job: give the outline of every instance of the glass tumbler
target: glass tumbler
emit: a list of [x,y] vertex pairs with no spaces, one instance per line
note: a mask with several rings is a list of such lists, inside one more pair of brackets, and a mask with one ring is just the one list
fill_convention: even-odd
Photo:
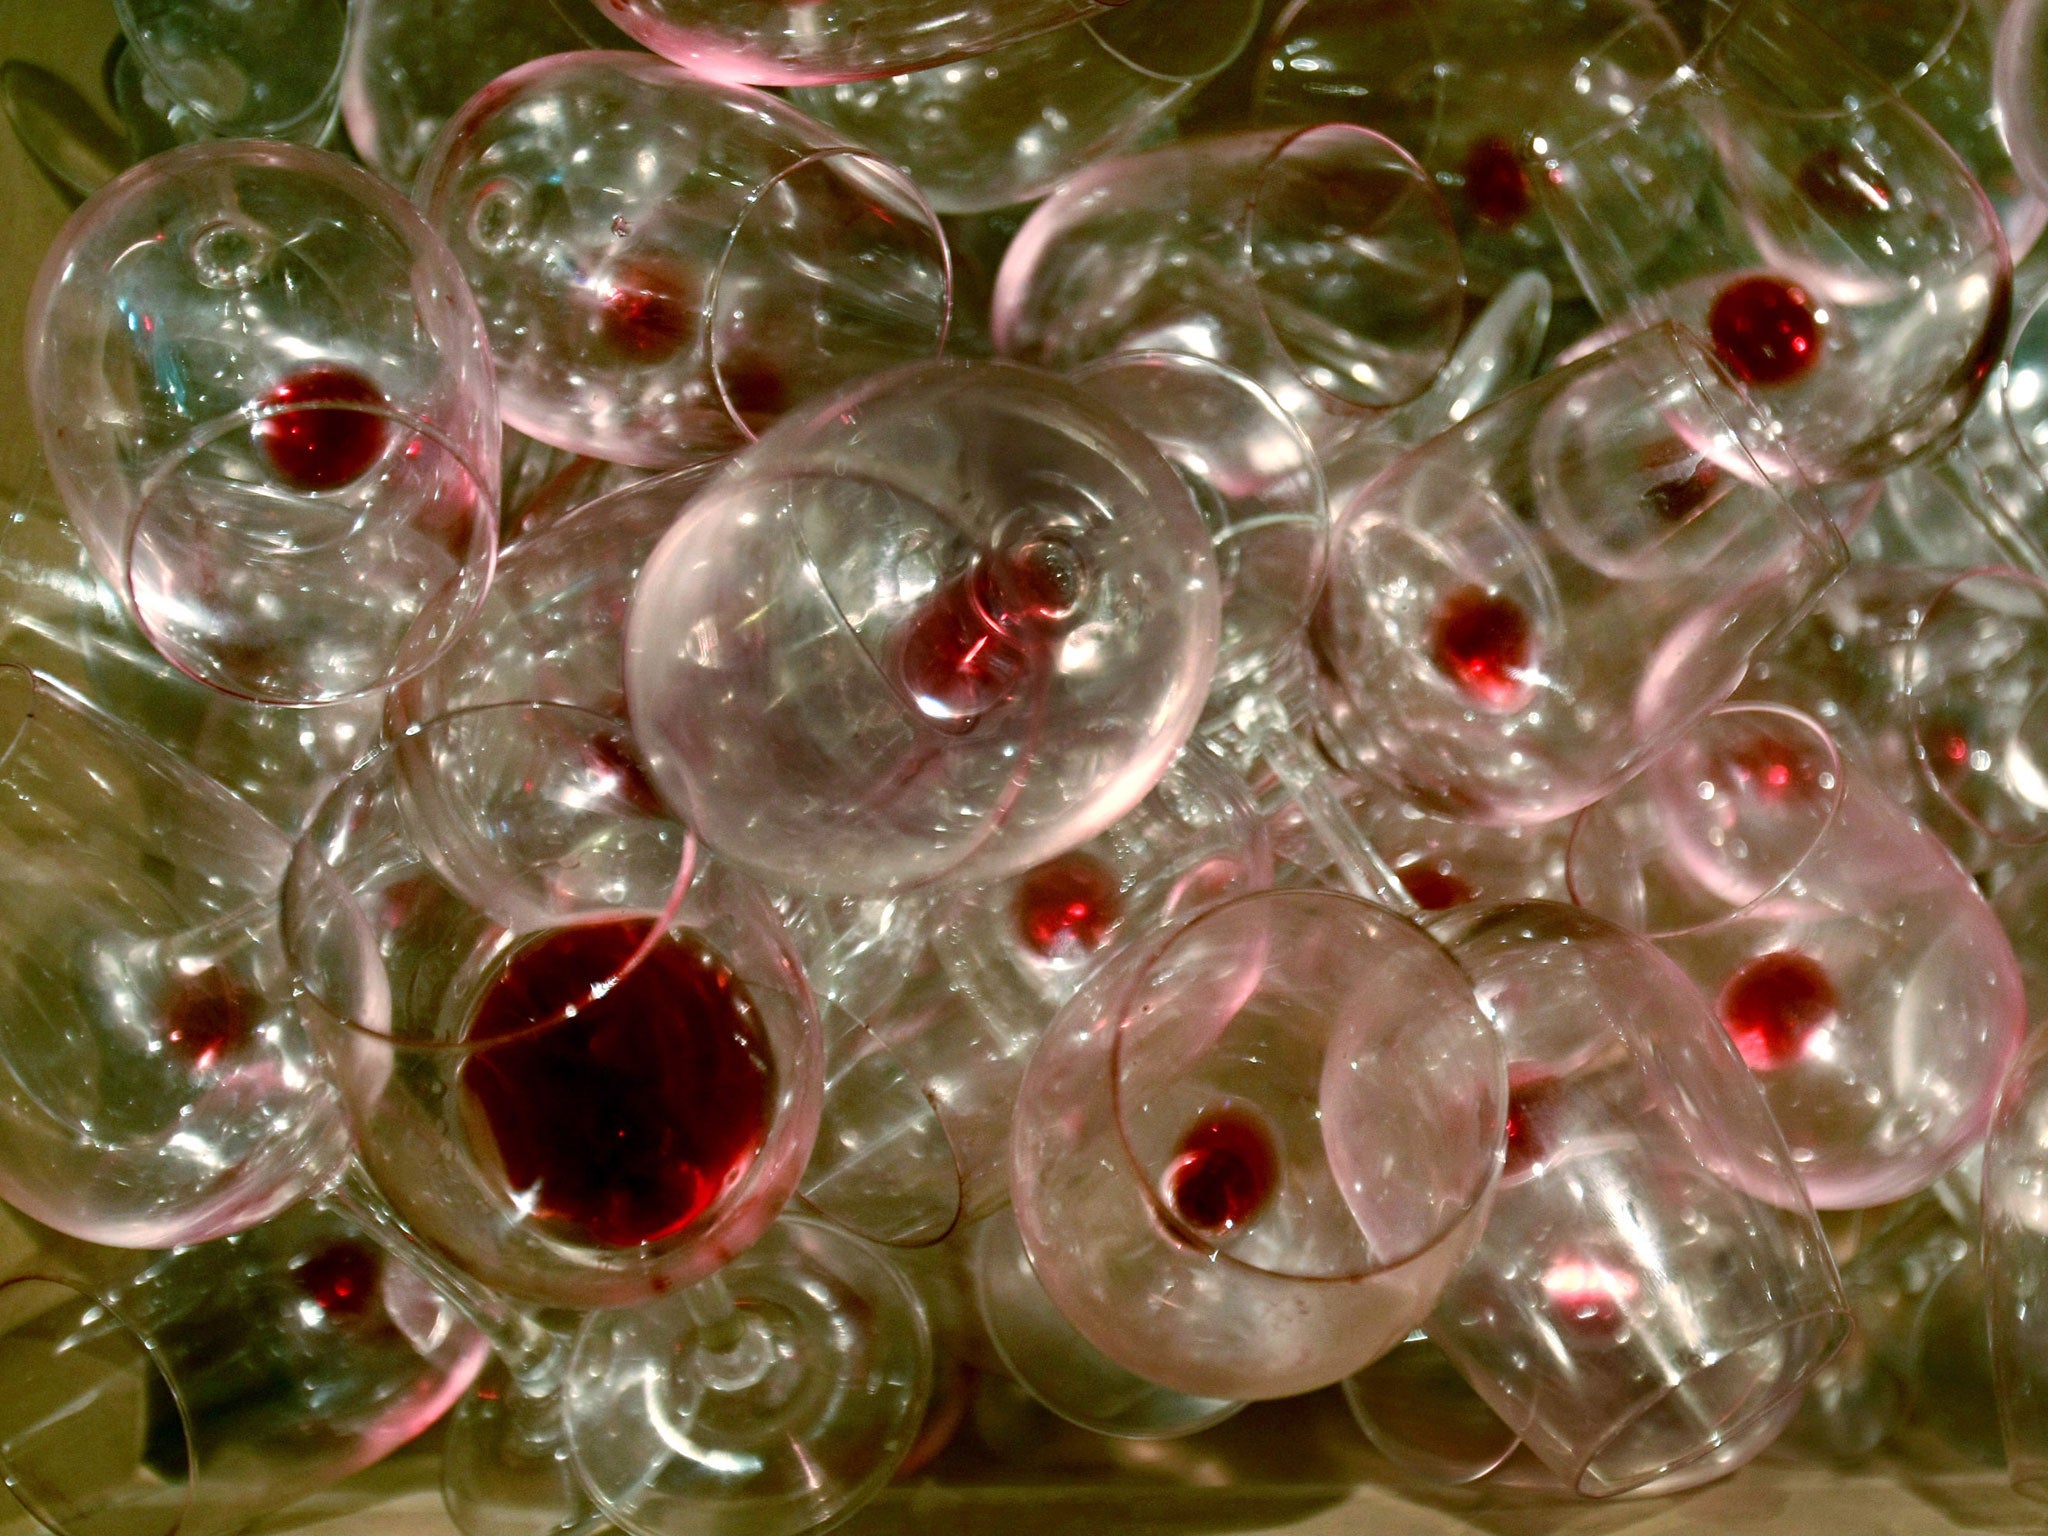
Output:
[[292,145],[230,140],[167,151],[109,183],[76,213],[40,269],[25,323],[30,407],[53,476],[96,565],[163,656],[204,683],[267,704],[321,705],[376,691],[428,665],[475,610],[489,581],[495,550],[500,440],[497,398],[480,316],[451,254],[410,205],[382,183],[336,156]]
[[918,188],[895,166],[764,93],[710,82],[646,54],[585,51],[543,58],[510,71],[480,91],[447,123],[419,169],[416,200],[455,253],[488,327],[507,424],[545,443],[598,458],[654,468],[678,467],[746,442],[783,411],[893,365],[938,354],[948,331],[951,265],[944,233]]

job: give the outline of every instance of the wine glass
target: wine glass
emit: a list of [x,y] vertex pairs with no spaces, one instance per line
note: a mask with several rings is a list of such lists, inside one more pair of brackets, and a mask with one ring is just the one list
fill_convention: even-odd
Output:
[[336,1176],[348,1157],[347,1131],[295,1008],[272,903],[290,853],[287,839],[235,797],[166,750],[39,674],[0,664],[0,835],[10,890],[0,925],[0,1195],[32,1216],[77,1237],[124,1246],[164,1247],[216,1238],[261,1222]]
[[1423,171],[1392,141],[1346,123],[1248,132],[1189,141],[1096,164],[1064,181],[1027,219],[1004,256],[993,294],[992,327],[998,352],[1062,371],[1113,351],[1188,351],[1230,365],[1268,390],[1321,447],[1367,418],[1422,394],[1450,355],[1464,319],[1464,271],[1449,217]]
[[1620,790],[1582,814],[1573,833],[1567,872],[1578,903],[1647,932],[1699,987],[1760,1084],[1815,1205],[1847,1209],[1898,1199],[1924,1188],[1959,1161],[1986,1130],[2000,1082],[2026,1028],[2026,1005],[2012,948],[1975,884],[1940,844],[1841,753],[1813,719],[1781,706],[1744,704],[1717,709]]
[[765,0],[737,9],[704,0],[603,0],[615,23],[650,49],[708,79],[790,86],[892,75],[985,53],[1006,43],[1056,29],[1113,8],[1121,0],[887,0],[864,8],[858,25],[819,24],[804,0]]
[[2042,1314],[2034,1302],[2048,1258],[2048,1211],[2042,1200],[2044,1166],[2048,1168],[2048,1096],[2043,1089],[2048,1037],[2036,1033],[2019,1056],[2000,1091],[1996,1114],[1985,1144],[1983,1186],[1983,1247],[1995,1382],[2010,1479],[2016,1490],[2037,1501],[2048,1501],[2048,1412],[2044,1412]]
[[943,231],[917,187],[897,168],[764,93],[698,78],[665,61],[623,52],[576,52],[525,63],[480,90],[444,127],[418,171],[417,201],[453,250],[485,318],[508,425],[570,451],[646,467],[677,467],[744,443],[782,412],[895,364],[937,354],[945,340],[951,299],[950,260]]
[[334,156],[293,145],[230,141],[171,150],[116,178],[82,207],[44,260],[26,318],[30,408],[53,475],[101,575],[121,593],[150,642],[179,669],[220,690],[269,704],[328,704],[378,690],[431,663],[475,609],[488,583],[495,551],[500,424],[482,324],[452,256],[412,208],[374,178]]
[[1322,739],[1346,766],[1432,813],[1487,823],[1552,821],[1597,799],[1734,690],[1751,656],[1772,644],[1837,573],[1846,557],[1839,534],[1795,472],[1772,463],[1768,438],[1746,396],[1720,369],[1700,338],[1661,325],[1536,379],[1394,462],[1339,513],[1331,571],[1316,624]]
[[343,61],[351,26],[351,0],[289,0],[252,6],[228,0],[113,0],[122,31],[149,84],[162,94],[171,129],[182,139],[279,139],[316,145],[328,135],[336,118]]
[[1577,908],[1542,901],[1454,908],[1431,925],[1501,1031],[1508,1060],[1506,1162],[1479,1245],[1436,1302],[1427,1331],[1506,1426],[1573,1492],[1600,1498],[1644,1486],[1712,1455],[1782,1409],[1841,1342],[1848,1320],[1832,1257],[1762,1093],[1689,979],[1644,939]]
[[1205,83],[1231,63],[1249,42],[1261,18],[1258,0],[1126,0],[1077,22],[979,55],[971,67],[938,66],[870,79],[793,89],[789,99],[818,120],[903,166],[942,213],[980,212],[1035,201],[1066,176],[1135,144],[1154,125],[1170,119]]
[[2048,109],[2048,76],[2044,76],[2043,64],[2048,62],[2048,35],[2044,35],[2044,18],[2048,18],[2048,7],[2036,0],[2014,0],[2004,8],[1994,45],[1993,93],[1999,120],[2015,168],[2035,197],[2048,199]]
[[1012,1205],[1034,1272],[1059,1311],[1097,1349],[1128,1371],[1179,1393],[1226,1400],[1285,1396],[1337,1382],[1407,1335],[1479,1238],[1499,1161],[1506,1090],[1500,1041],[1456,966],[1421,929],[1381,908],[1336,891],[1279,890],[1238,897],[1124,948],[1057,1016],[1024,1076],[1012,1138]]
[[103,1254],[60,1256],[0,1283],[7,1324],[0,1337],[0,1475],[37,1521],[59,1536],[218,1536],[246,1528],[295,1500],[378,1461],[431,1425],[466,1388],[486,1356],[485,1340],[408,1269],[392,1263],[345,1216],[304,1202],[241,1234],[110,1265]]
[[[1782,433],[1784,448],[1816,482],[1869,479],[1899,465],[1951,432],[1975,403],[2001,351],[2011,311],[2011,256],[1993,208],[1961,162],[1933,130],[1787,0],[1744,0],[1710,8],[1713,24],[1704,45],[1624,116],[1580,138],[1531,146],[1542,159],[1541,187],[1560,239],[1594,307],[1620,328],[1676,319],[1708,334],[1723,365],[1755,391]],[[1634,48],[1625,32],[1613,46]]]
[[[1262,45],[1255,111],[1261,123],[1351,122],[1384,134],[1414,155],[1430,174],[1454,216],[1470,279],[1478,293],[1493,293],[1516,273],[1534,267],[1574,296],[1577,285],[1543,211],[1526,149],[1531,138],[1570,143],[1625,115],[1686,56],[1678,35],[1647,0],[1595,0],[1563,7],[1540,0],[1366,0],[1296,0],[1282,11]],[[1599,45],[1627,29],[1627,48],[1602,49]]]
[[627,616],[626,679],[631,718],[652,779],[710,847],[787,889],[875,896],[938,880],[993,881],[1040,863],[1097,835],[1145,796],[1194,726],[1214,667],[1219,605],[1211,544],[1186,490],[1149,441],[1070,385],[1034,370],[996,363],[935,363],[890,372],[786,422],[730,462],[647,560]]

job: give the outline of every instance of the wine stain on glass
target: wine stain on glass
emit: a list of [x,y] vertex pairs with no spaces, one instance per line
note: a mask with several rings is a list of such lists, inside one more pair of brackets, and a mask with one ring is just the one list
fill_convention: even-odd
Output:
[[210,965],[189,974],[175,968],[161,995],[158,1006],[163,1043],[194,1071],[208,1071],[241,1048],[254,1034],[266,1010],[263,995],[220,965]]
[[619,974],[647,937],[645,918],[553,929],[514,951],[487,986],[474,1012],[465,1041],[480,1048],[459,1068],[464,1118],[479,1146],[486,1148],[523,1211],[582,1240],[621,1248],[657,1242],[683,1231],[744,1176],[766,1139],[774,1074],[752,1003],[737,976],[713,949],[689,932],[664,933],[632,970]]
[[1278,1183],[1280,1161],[1271,1133],[1263,1122],[1244,1110],[1225,1108],[1206,1113],[1182,1138],[1163,1178],[1164,1194],[1169,1209],[1189,1230],[1208,1238],[1223,1236],[1248,1224],[1266,1207]]
[[383,1267],[380,1254],[368,1244],[348,1239],[338,1239],[325,1244],[296,1261],[290,1268],[294,1284],[330,1319],[354,1319],[366,1314],[374,1302]]
[[1451,869],[1447,860],[1414,858],[1397,867],[1395,874],[1412,900],[1424,911],[1435,912],[1471,902],[1475,894],[1471,887]]
[[1533,187],[1527,170],[1511,143],[1498,135],[1484,137],[1471,144],[1460,166],[1465,200],[1479,222],[1497,230],[1507,230],[1521,223],[1534,208]]
[[1123,893],[1116,873],[1101,860],[1078,849],[1028,871],[1018,883],[1012,907],[1018,934],[1028,952],[1048,960],[1084,959],[1104,947],[1124,912]]
[[[364,375],[339,365],[321,364],[298,371],[275,384],[260,401],[264,408],[288,407],[257,422],[252,433],[277,478],[296,491],[317,492],[338,490],[363,477],[383,453],[390,437],[390,422],[373,411],[351,407],[385,407],[385,396]],[[336,409],[319,408],[332,402]]]
[[1654,482],[1644,493],[1644,501],[1651,511],[1668,523],[1681,524],[1690,520],[1714,501],[1722,485],[1723,473],[1719,466],[1702,457],[1685,474]]
[[1557,1097],[1558,1085],[1555,1077],[1531,1072],[1527,1069],[1511,1068],[1509,1093],[1505,1113],[1503,1179],[1516,1177],[1538,1169],[1549,1156],[1550,1149],[1542,1126],[1547,1107]]
[[1537,650],[1533,626],[1521,605],[1505,595],[1488,592],[1475,584],[1454,589],[1441,600],[1432,625],[1430,652],[1434,664],[1473,702],[1491,711],[1510,712],[1525,706],[1533,692],[1530,678]]
[[1880,170],[1866,159],[1853,158],[1839,147],[1831,146],[1816,151],[1803,162],[1795,176],[1795,186],[1813,207],[1839,222],[1853,224],[1892,211],[1893,191]]
[[910,618],[897,649],[897,676],[921,715],[940,730],[960,734],[971,731],[986,714],[1016,695],[1055,629],[1079,607],[1085,581],[1076,552],[1058,538],[1040,538],[982,556],[970,570],[937,588]]
[[1839,998],[1831,979],[1819,963],[1803,953],[1787,950],[1771,952],[1745,964],[1725,983],[1719,998],[1719,1016],[1746,1063],[1754,1070],[1767,1072],[1799,1060],[1813,1037],[1833,1024],[1839,1013]]
[[685,349],[698,334],[698,310],[685,275],[651,258],[632,258],[620,262],[595,283],[595,319],[599,337],[612,354],[628,363],[645,366],[665,362]]
[[1774,276],[1756,275],[1731,283],[1716,296],[1708,315],[1708,328],[1717,356],[1743,383],[1754,386],[1780,386],[1802,379],[1821,361],[1823,336],[1819,312],[1804,289]]

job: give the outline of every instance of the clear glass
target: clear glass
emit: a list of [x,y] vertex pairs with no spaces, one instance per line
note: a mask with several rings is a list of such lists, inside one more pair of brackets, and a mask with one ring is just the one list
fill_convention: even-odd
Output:
[[507,424],[558,448],[644,467],[678,467],[746,442],[782,412],[893,365],[938,354],[946,337],[951,300],[950,259],[943,230],[918,189],[898,168],[768,95],[708,81],[642,54],[585,51],[538,60],[500,76],[449,120],[418,171],[417,200],[454,251],[487,325]]
[[1541,186],[1557,232],[1588,296],[1604,318],[1628,328],[1668,319],[1699,327],[1728,369],[1759,393],[1790,453],[1816,482],[1866,479],[1892,469],[1950,433],[1975,404],[2000,353],[2011,316],[2011,257],[1994,209],[1951,147],[1788,0],[1744,0],[1723,9],[1702,48],[1622,119],[1574,142],[1544,145]]
[[227,1536],[272,1516],[283,1506],[379,1460],[429,1427],[466,1388],[487,1355],[484,1339],[407,1269],[386,1261],[360,1230],[332,1211],[304,1203],[243,1234],[150,1257],[117,1278],[90,1279],[59,1269],[17,1276],[0,1285],[8,1325],[0,1335],[0,1477],[41,1524],[59,1536]]
[[1986,1142],[1983,1186],[1983,1254],[1987,1278],[1994,1377],[2009,1474],[2014,1487],[2030,1498],[2048,1503],[2048,1314],[2039,1303],[2048,1273],[2048,1113],[2048,1035],[2036,1034],[2015,1063],[2000,1093],[1996,1115]]
[[269,704],[321,705],[376,691],[429,664],[481,602],[495,555],[500,437],[498,406],[481,320],[451,254],[407,202],[341,158],[292,145],[237,141],[193,146],[161,154],[110,183],[81,208],[45,258],[25,318],[30,407],[54,478],[100,573],[122,594],[151,643],[181,670],[218,689]]
[[1533,902],[1453,910],[1433,925],[1505,1037],[1509,1080],[1506,1163],[1480,1243],[1432,1312],[1427,1330],[1507,1428],[1574,1492],[1593,1498],[1625,1493],[1713,1455],[1796,1397],[1845,1336],[1848,1318],[1832,1256],[1760,1090],[1691,982],[1645,940],[1575,907]]
[[1406,1335],[1479,1239],[1501,1152],[1506,1087],[1500,1041],[1455,965],[1423,931],[1380,907],[1334,891],[1259,892],[1210,908],[1153,939],[1126,946],[1057,1017],[1025,1074],[1012,1137],[1012,1200],[1034,1271],[1059,1310],[1102,1354],[1144,1379],[1194,1397],[1253,1399],[1292,1395],[1341,1380]]
[[[1431,175],[1453,215],[1474,290],[1490,295],[1521,271],[1537,268],[1572,297],[1578,287],[1539,202],[1529,141],[1572,143],[1627,113],[1686,57],[1679,36],[1647,0],[1401,0],[1298,0],[1283,9],[1263,42],[1255,111],[1264,123],[1350,122],[1383,133],[1412,153]],[[1603,49],[1601,45],[1622,29],[1631,28],[1627,48]]]
[[[518,1300],[561,1306],[627,1305],[703,1279],[761,1235],[796,1184],[817,1127],[824,1051],[808,989],[764,896],[728,865],[697,856],[692,838],[648,797],[618,722],[564,706],[503,705],[454,713],[395,740],[335,790],[299,840],[283,890],[285,940],[310,1028],[348,1111],[362,1167],[405,1224],[483,1283]],[[713,1052],[707,1031],[726,1028],[706,989],[743,1017],[749,1073]],[[657,983],[682,995],[688,1018],[655,1013],[634,973],[661,957]],[[727,1127],[723,1115],[744,1109],[704,1099],[721,1082],[736,1096],[759,1090],[758,1124]],[[642,1012],[592,1006],[631,982]],[[513,968],[537,953],[553,963],[539,972]]]
[[184,139],[281,139],[317,145],[335,124],[344,54],[351,26],[351,0],[267,0],[254,6],[237,0],[113,0],[132,53],[167,96],[173,129]]
[[1794,471],[1770,466],[1768,430],[1696,336],[1662,325],[1534,380],[1396,461],[1338,514],[1330,580],[1316,624],[1324,739],[1355,769],[1435,814],[1488,823],[1551,821],[1598,799],[1735,689],[1752,656],[1773,643],[1838,572],[1847,557],[1839,535]]
[[0,937],[0,1194],[27,1213],[72,1236],[129,1247],[163,1247],[222,1236],[261,1222],[336,1176],[348,1158],[348,1133],[297,1013],[272,903],[290,852],[288,840],[243,803],[164,749],[36,673],[0,664],[0,855],[9,871]]
[[1993,92],[2000,124],[2016,170],[2036,197],[2048,200],[2048,72],[2043,72],[2048,63],[2048,7],[2039,0],[2009,0],[2003,11],[1994,47]]
[[1057,377],[1003,363],[921,364],[877,378],[785,424],[734,460],[648,559],[627,617],[627,691],[638,740],[656,784],[711,847],[787,889],[883,895],[921,882],[998,880],[1081,844],[1126,814],[1163,774],[1197,719],[1214,668],[1220,609],[1215,559],[1199,514],[1177,476],[1143,436]]
[[1367,417],[1422,394],[1450,356],[1464,320],[1464,271],[1449,216],[1421,168],[1390,140],[1348,124],[1248,132],[1190,141],[1097,164],[1063,183],[1026,221],[1004,255],[993,293],[992,330],[1000,354],[1062,370],[1116,351],[1163,350],[1209,356],[1255,379],[1322,446]]
[[903,166],[943,213],[981,212],[1036,200],[1067,176],[1133,145],[1154,125],[1166,120],[1248,45],[1260,18],[1259,0],[1127,0],[1083,20],[979,55],[970,67],[941,66],[875,79],[793,90],[790,98],[801,110]]
[[709,79],[786,86],[875,78],[973,56],[1108,10],[1123,0],[885,0],[863,7],[858,26],[820,20],[806,0],[592,0],[615,24],[654,51]]
[[1709,715],[1626,786],[1582,815],[1573,833],[1568,875],[1579,903],[1649,934],[1698,986],[1759,1082],[1815,1205],[1846,1209],[1874,1205],[1922,1190],[1958,1162],[1986,1130],[2000,1081],[2026,1029],[2026,1005],[2011,945],[1973,881],[1938,842],[1841,755],[1820,725],[1796,711],[1773,705],[1735,705]]

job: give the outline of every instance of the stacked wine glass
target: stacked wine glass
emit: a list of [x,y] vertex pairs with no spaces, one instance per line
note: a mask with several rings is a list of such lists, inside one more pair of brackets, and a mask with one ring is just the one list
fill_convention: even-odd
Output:
[[0,1194],[41,1232],[38,1260],[0,1289],[0,1478],[58,1536],[217,1536],[372,1462],[442,1418],[447,1512],[466,1536],[788,1536],[830,1525],[940,1450],[976,1371],[1101,1434],[1156,1440],[1340,1382],[1363,1431],[1407,1477],[1593,1497],[1674,1491],[1738,1470],[1796,1421],[1837,1454],[1866,1453],[1936,1391],[1938,1323],[1976,1333],[2016,1486],[2048,1491],[2048,1048],[2027,1040],[2048,970],[2048,315],[2023,257],[2048,218],[2048,111],[2030,2],[1791,0],[599,0],[123,0],[108,95],[138,163],[94,188],[52,118],[23,140],[83,202],[44,261],[27,313],[27,398],[55,496],[0,553]]

